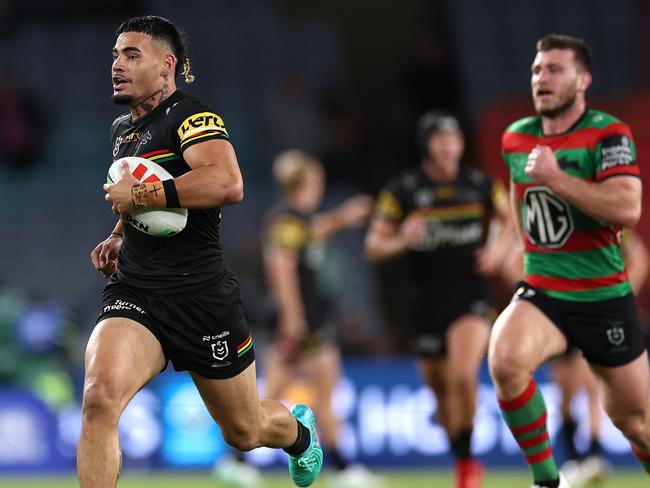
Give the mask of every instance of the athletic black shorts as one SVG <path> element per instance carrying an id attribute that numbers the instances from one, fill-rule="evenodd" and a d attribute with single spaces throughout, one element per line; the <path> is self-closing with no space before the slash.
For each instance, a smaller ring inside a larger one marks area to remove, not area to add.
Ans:
<path id="1" fill-rule="evenodd" d="M 588 362 L 598 366 L 611 367 L 625 365 L 638 357 L 645 351 L 645 345 L 634 296 L 630 294 L 616 298 L 593 302 L 577 302 L 553 298 L 522 281 L 517 285 L 513 300 L 526 300 L 532 303 L 542 311 L 558 328 L 565 336 L 570 346 L 579 348 Z"/>
<path id="2" fill-rule="evenodd" d="M 171 361 L 176 371 L 189 370 L 207 378 L 226 379 L 237 375 L 254 361 L 254 350 L 241 303 L 238 284 L 234 277 L 230 276 L 222 280 L 205 286 L 193 292 L 174 295 L 157 293 L 129 286 L 114 278 L 107 284 L 103 293 L 103 302 L 97 322 L 112 317 L 124 317 L 136 321 L 151 331 L 161 344 L 166 360 Z"/>
<path id="3" fill-rule="evenodd" d="M 420 357 L 433 358 L 444 356 L 446 352 L 446 333 L 450 325 L 462 316 L 470 314 L 484 318 L 488 323 L 492 322 L 494 314 L 491 306 L 486 287 L 469 284 L 465 287 L 451 286 L 445 290 L 422 287 L 413 289 L 411 295 L 411 320 L 413 331 L 414 352 Z"/>

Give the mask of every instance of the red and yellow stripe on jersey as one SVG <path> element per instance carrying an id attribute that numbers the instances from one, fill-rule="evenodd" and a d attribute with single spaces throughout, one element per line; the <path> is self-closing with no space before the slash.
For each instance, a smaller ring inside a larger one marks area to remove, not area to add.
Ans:
<path id="1" fill-rule="evenodd" d="M 460 204 L 443 207 L 423 209 L 417 209 L 411 213 L 427 220 L 444 221 L 459 221 L 467 219 L 481 219 L 486 213 L 486 209 L 484 203 L 473 203 L 469 204 Z"/>
<path id="2" fill-rule="evenodd" d="M 514 122 L 505 132 L 502 141 L 504 159 L 509 168 L 519 204 L 522 227 L 526 237 L 524 267 L 525 279 L 533 286 L 556 298 L 577 301 L 596 301 L 622 296 L 631 292 L 621 249 L 620 228 L 594 218 L 553 193 L 549 188 L 540 185 L 526 175 L 525 170 L 528 154 L 537 145 L 548 145 L 554 151 L 561 169 L 573 176 L 596 183 L 618 175 L 639 176 L 639 168 L 636 162 L 636 150 L 629 127 L 608 114 L 594 110 L 587 110 L 580 120 L 566 133 L 554 136 L 544 136 L 540 116 L 530 117 Z"/>

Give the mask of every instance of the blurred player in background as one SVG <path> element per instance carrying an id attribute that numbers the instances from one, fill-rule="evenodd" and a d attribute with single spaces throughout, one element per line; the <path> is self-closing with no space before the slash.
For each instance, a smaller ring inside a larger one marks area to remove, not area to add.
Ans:
<path id="1" fill-rule="evenodd" d="M 362 195 L 350 198 L 331 211 L 317 213 L 325 191 L 326 181 L 324 170 L 320 162 L 306 152 L 293 149 L 279 154 L 273 165 L 273 174 L 282 194 L 281 202 L 273 208 L 266 217 L 263 233 L 264 258 L 268 282 L 278 310 L 277 325 L 274 342 L 270 345 L 264 368 L 265 398 L 280 399 L 299 374 L 305 379 L 308 390 L 314 395 L 313 408 L 320 427 L 321 438 L 326 455 L 335 472 L 329 480 L 331 486 L 343 488 L 380 486 L 381 480 L 360 465 L 349 465 L 338 447 L 338 422 L 332 409 L 332 397 L 341 373 L 341 359 L 332 318 L 332 304 L 319 288 L 318 274 L 324 263 L 325 242 L 338 232 L 346 228 L 363 224 L 369 217 L 373 204 L 372 197 Z M 227 467 L 226 479 L 233 471 L 232 467 Z"/>
<path id="2" fill-rule="evenodd" d="M 431 111 L 420 118 L 417 127 L 417 137 L 422 159 L 420 165 L 403 173 L 388 183 L 380 195 L 366 241 L 366 254 L 372 261 L 380 261 L 407 253 L 412 264 L 413 282 L 410 295 L 412 333 L 421 373 L 425 382 L 435 393 L 438 405 L 437 416 L 447 433 L 456 461 L 456 487 L 461 488 L 481 487 L 482 469 L 471 453 L 471 440 L 480 366 L 488 340 L 491 308 L 486 277 L 500 268 L 512 237 L 512 227 L 505 189 L 484 173 L 460 165 L 464 147 L 464 139 L 457 119 L 452 115 Z M 486 246 L 489 226 L 494 219 L 500 223 L 499 235 Z"/>
<path id="3" fill-rule="evenodd" d="M 220 207 L 240 202 L 243 196 L 243 183 L 236 156 L 221 118 L 195 99 L 176 89 L 175 77 L 182 73 L 187 83 L 193 80 L 181 35 L 172 23 L 158 16 L 131 18 L 118 28 L 112 63 L 113 102 L 130 107 L 130 112 L 116 119 L 111 130 L 114 161 L 126 156 L 152 157 L 175 177 L 164 182 L 140 183 L 123 164 L 121 181 L 104 187 L 119 221 L 109 236 L 90 255 L 95 268 L 110 279 L 104 291 L 102 309 L 86 349 L 81 434 L 78 446 L 77 465 L 81 488 L 115 488 L 122 465 L 117 422 L 133 396 L 164 369 L 170 359 L 176 371 L 188 370 L 210 414 L 217 421 L 226 442 L 242 451 L 262 446 L 282 448 L 289 454 L 289 469 L 297 486 L 310 486 L 320 471 L 322 455 L 311 410 L 303 405 L 296 405 L 290 411 L 279 402 L 258 399 L 252 341 L 243 313 L 237 280 L 224 266 L 219 241 Z M 164 208 L 189 208 L 188 224 L 180 234 L 165 238 L 152 237 L 123 222 L 135 209 Z"/>
<path id="4" fill-rule="evenodd" d="M 532 64 L 531 85 L 536 115 L 517 121 L 508 128 L 503 137 L 503 153 L 511 175 L 511 200 L 525 247 L 524 270 L 525 281 L 520 284 L 511 303 L 499 317 L 492 332 L 489 350 L 489 365 L 503 414 L 531 469 L 535 487 L 565 488 L 570 485 L 558 471 L 550 446 L 546 425 L 546 409 L 542 395 L 532 376 L 539 365 L 566 352 L 570 346 L 580 349 L 594 372 L 604 384 L 605 407 L 613 422 L 631 442 L 646 471 L 650 471 L 650 374 L 632 288 L 625 269 L 619 234 L 620 227 L 634 227 L 641 214 L 641 183 L 630 129 L 611 115 L 586 108 L 585 93 L 592 81 L 590 50 L 582 40 L 568 36 L 552 34 L 537 41 L 537 54 Z"/>

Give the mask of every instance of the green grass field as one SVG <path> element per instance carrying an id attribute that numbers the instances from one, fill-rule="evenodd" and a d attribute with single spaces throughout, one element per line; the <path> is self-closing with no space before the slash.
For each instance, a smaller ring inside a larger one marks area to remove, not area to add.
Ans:
<path id="1" fill-rule="evenodd" d="M 176 472 L 159 474 L 124 474 L 119 484 L 119 488 L 228 488 L 218 484 L 207 475 L 195 474 L 180 474 Z M 387 488 L 453 488 L 451 473 L 444 471 L 405 471 L 392 471 L 383 473 L 388 483 Z M 45 478 L 22 478 L 0 479 L 0 487 L 23 488 L 72 488 L 78 486 L 75 479 L 69 477 Z M 483 488 L 528 488 L 532 482 L 526 472 L 493 472 L 487 474 Z M 636 469 L 635 471 L 620 471 L 613 473 L 609 479 L 598 485 L 598 488 L 645 488 L 650 486 L 647 476 Z M 277 472 L 266 476 L 264 488 L 289 488 L 294 486 L 286 473 Z M 326 473 L 314 486 L 316 488 L 328 488 Z"/>

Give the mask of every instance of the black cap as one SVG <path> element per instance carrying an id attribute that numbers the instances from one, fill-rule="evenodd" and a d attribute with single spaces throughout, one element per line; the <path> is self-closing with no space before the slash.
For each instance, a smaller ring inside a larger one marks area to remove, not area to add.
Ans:
<path id="1" fill-rule="evenodd" d="M 457 118 L 452 114 L 440 111 L 431 111 L 422 115 L 418 120 L 416 126 L 416 140 L 421 156 L 425 158 L 428 154 L 427 144 L 430 137 L 435 133 L 442 131 L 454 131 L 461 132 L 460 124 Z"/>

